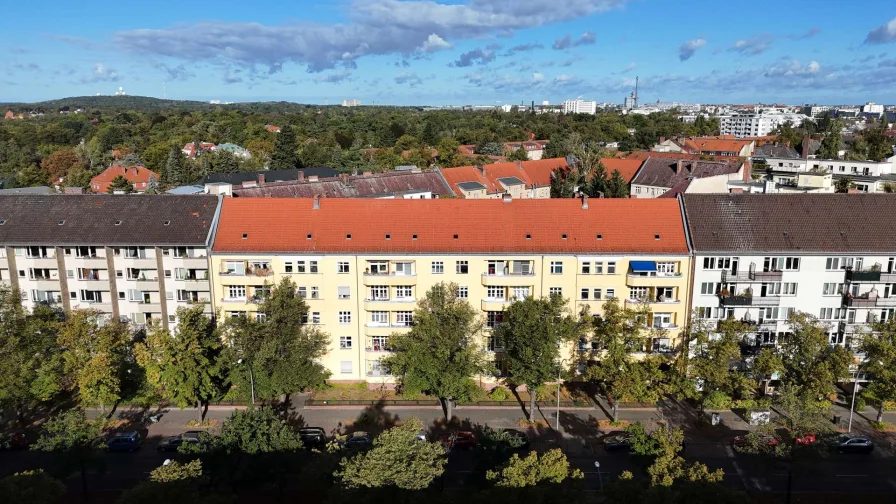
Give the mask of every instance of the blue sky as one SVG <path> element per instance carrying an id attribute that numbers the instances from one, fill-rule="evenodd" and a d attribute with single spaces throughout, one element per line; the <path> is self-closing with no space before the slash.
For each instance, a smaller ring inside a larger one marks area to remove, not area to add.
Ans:
<path id="1" fill-rule="evenodd" d="M 4 17 L 13 20 L 0 33 L 0 101 L 32 101 L 78 95 L 111 94 L 120 86 L 129 94 L 163 97 L 163 85 L 169 99 L 276 100 L 321 103 L 358 97 L 366 104 L 482 104 L 557 101 L 575 97 L 620 103 L 640 76 L 642 103 L 659 100 L 707 103 L 896 103 L 896 4 L 891 0 L 819 1 L 631 0 L 272 0 L 236 1 L 159 0 L 151 3 L 102 0 L 60 1 L 6 2 Z"/>

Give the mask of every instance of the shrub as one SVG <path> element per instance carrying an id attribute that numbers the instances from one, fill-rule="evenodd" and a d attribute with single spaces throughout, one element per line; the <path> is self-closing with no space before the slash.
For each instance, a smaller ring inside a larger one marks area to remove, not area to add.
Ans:
<path id="1" fill-rule="evenodd" d="M 489 395 L 490 399 L 496 401 L 505 401 L 509 399 L 510 393 L 508 389 L 504 387 L 500 386 L 493 388 Z"/>
<path id="2" fill-rule="evenodd" d="M 891 424 L 886 422 L 879 422 L 873 421 L 871 423 L 874 429 L 880 432 L 892 432 L 896 431 L 896 425 Z"/>
<path id="3" fill-rule="evenodd" d="M 719 391 L 712 391 L 703 398 L 703 405 L 704 409 L 716 410 L 729 409 L 732 407 L 732 400 L 726 393 Z"/>
<path id="4" fill-rule="evenodd" d="M 884 411 L 896 411 L 896 401 L 884 401 L 883 403 L 883 407 Z"/>

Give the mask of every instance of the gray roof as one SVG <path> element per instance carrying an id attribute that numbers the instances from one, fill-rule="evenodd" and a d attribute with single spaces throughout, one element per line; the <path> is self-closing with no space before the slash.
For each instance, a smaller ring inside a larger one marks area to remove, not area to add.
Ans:
<path id="1" fill-rule="evenodd" d="M 468 182 L 461 182 L 456 185 L 466 191 L 483 190 L 487 188 L 480 183 L 473 181 Z"/>
<path id="2" fill-rule="evenodd" d="M 218 209 L 218 197 L 202 195 L 184 196 L 164 195 L 5 195 L 0 198 L 0 245 L 206 245 Z"/>
<path id="3" fill-rule="evenodd" d="M 630 183 L 634 185 L 640 185 L 671 188 L 690 178 L 702 178 L 720 175 L 730 175 L 738 172 L 742 164 L 737 162 L 688 160 L 654 157 L 648 157 Z M 677 170 L 680 162 L 681 170 Z"/>
<path id="4" fill-rule="evenodd" d="M 186 195 L 199 194 L 204 193 L 205 189 L 203 186 L 193 185 L 186 185 L 184 186 L 180 186 L 166 191 L 167 194 L 178 195 Z"/>
<path id="5" fill-rule="evenodd" d="M 525 183 L 517 177 L 503 177 L 496 180 L 506 187 L 516 185 L 524 185 Z"/>
<path id="6" fill-rule="evenodd" d="M 755 149 L 752 158 L 776 158 L 797 159 L 800 157 L 798 152 L 795 149 L 783 144 L 779 144 L 767 143 Z"/>
<path id="7" fill-rule="evenodd" d="M 244 172 L 222 173 L 210 174 L 205 177 L 203 184 L 223 182 L 236 185 L 245 182 L 257 181 L 259 175 L 264 175 L 266 183 L 286 181 L 296 181 L 300 172 L 306 177 L 315 176 L 322 178 L 330 178 L 338 176 L 338 172 L 331 168 L 325 167 L 308 167 L 310 168 L 275 170 L 263 170 L 252 172 Z"/>
<path id="8" fill-rule="evenodd" d="M 686 194 L 682 195 L 687 224 L 694 252 L 761 252 L 838 253 L 863 253 L 884 252 L 892 255 L 896 249 L 896 241 L 892 240 L 896 232 L 896 198 L 889 194 Z"/>
<path id="9" fill-rule="evenodd" d="M 345 175 L 329 179 L 321 179 L 315 182 L 308 181 L 300 182 L 296 181 L 269 183 L 260 186 L 248 187 L 234 187 L 233 192 L 234 197 L 271 197 L 310 198 L 317 196 L 339 198 L 356 198 L 396 196 L 402 194 L 427 192 L 440 195 L 450 195 L 454 194 L 441 174 L 437 170 L 415 172 L 399 171 L 353 176 Z"/>
<path id="10" fill-rule="evenodd" d="M 23 194 L 52 194 L 57 192 L 51 188 L 47 186 L 36 186 L 34 187 L 17 188 L 7 189 L 0 189 L 0 195 Z"/>

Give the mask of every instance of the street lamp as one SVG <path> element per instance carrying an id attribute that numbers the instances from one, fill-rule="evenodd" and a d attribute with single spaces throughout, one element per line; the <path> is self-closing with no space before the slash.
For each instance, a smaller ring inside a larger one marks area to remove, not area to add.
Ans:
<path id="1" fill-rule="evenodd" d="M 594 465 L 597 470 L 598 475 L 599 477 L 600 487 L 600 491 L 603 492 L 602 475 L 600 469 L 600 465 L 599 461 L 594 461 Z"/>
<path id="2" fill-rule="evenodd" d="M 858 385 L 858 377 L 861 368 L 863 364 L 867 364 L 867 362 L 857 365 L 857 367 L 854 376 L 853 388 L 851 404 L 848 424 L 848 428 L 847 432 L 851 434 L 851 427 L 853 419 L 856 398 Z"/>
<path id="3" fill-rule="evenodd" d="M 557 399 L 556 418 L 555 429 L 559 432 L 560 428 L 559 424 L 560 416 L 560 389 L 561 375 L 563 368 L 564 363 L 568 364 L 568 360 L 562 359 L 559 364 L 558 370 L 557 383 Z"/>
<path id="4" fill-rule="evenodd" d="M 254 379 L 251 363 L 247 362 L 249 373 L 250 380 L 251 402 L 254 407 L 255 402 Z M 243 365 L 244 359 L 240 359 L 236 362 Z"/>

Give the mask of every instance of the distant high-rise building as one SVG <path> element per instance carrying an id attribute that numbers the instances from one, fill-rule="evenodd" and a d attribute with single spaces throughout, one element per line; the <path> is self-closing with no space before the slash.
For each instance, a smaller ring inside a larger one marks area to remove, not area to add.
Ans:
<path id="1" fill-rule="evenodd" d="M 862 112 L 865 113 L 881 115 L 884 111 L 884 106 L 880 104 L 877 104 L 873 102 L 867 102 L 862 108 Z"/>
<path id="2" fill-rule="evenodd" d="M 361 105 L 361 100 L 355 99 L 347 99 L 342 101 L 342 106 L 345 107 L 356 107 Z"/>
<path id="3" fill-rule="evenodd" d="M 594 115 L 597 109 L 597 105 L 595 101 L 591 101 L 578 99 L 573 100 L 567 100 L 563 102 L 562 109 L 563 113 L 588 114 Z"/>
<path id="4" fill-rule="evenodd" d="M 736 113 L 720 119 L 720 129 L 722 135 L 732 135 L 736 137 L 766 136 L 773 132 L 777 127 L 787 122 L 798 128 L 807 117 L 803 114 L 787 113 L 779 109 L 774 109 L 763 111 L 757 108 L 756 112 Z"/>
<path id="5" fill-rule="evenodd" d="M 638 87 L 639 79 L 640 78 L 636 77 L 635 89 L 629 96 L 625 98 L 624 103 L 624 108 L 627 110 L 631 110 L 638 107 Z"/>

